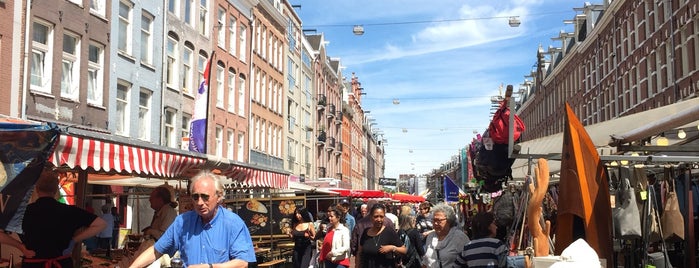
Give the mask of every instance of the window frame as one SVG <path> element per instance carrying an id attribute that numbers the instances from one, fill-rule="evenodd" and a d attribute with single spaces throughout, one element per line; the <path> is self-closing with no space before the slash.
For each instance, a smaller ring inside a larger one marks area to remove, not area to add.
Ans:
<path id="1" fill-rule="evenodd" d="M 61 71 L 61 83 L 60 87 L 61 91 L 60 97 L 78 101 L 80 89 L 80 65 L 81 43 L 81 37 L 77 34 L 64 30 L 63 37 Z M 73 53 L 66 51 L 67 40 L 71 39 L 75 40 L 72 47 Z M 69 66 L 68 74 L 66 74 L 66 64 L 70 65 Z"/>
<path id="2" fill-rule="evenodd" d="M 51 94 L 53 48 L 53 43 L 54 25 L 46 21 L 35 19 L 32 22 L 32 52 L 29 83 L 32 91 L 42 92 L 44 93 Z M 47 30 L 44 36 L 46 43 L 41 43 L 40 41 L 36 41 L 37 34 L 36 29 L 37 24 L 46 27 Z M 42 72 L 38 78 L 39 85 L 35 84 L 34 77 L 36 76 L 34 70 L 39 67 L 38 71 Z M 36 66 L 35 60 L 38 53 L 41 58 L 41 66 Z"/>
<path id="3" fill-rule="evenodd" d="M 139 125 L 137 137 L 138 139 L 146 141 L 150 141 L 151 136 L 152 114 L 152 103 L 153 91 L 146 88 L 141 88 L 139 92 L 138 118 L 139 121 L 138 124 Z M 144 94 L 147 96 L 146 103 L 143 103 L 143 98 Z M 141 112 L 145 110 L 143 117 Z"/>
<path id="4" fill-rule="evenodd" d="M 119 1 L 118 19 L 119 23 L 118 38 L 117 48 L 118 52 L 128 55 L 132 55 L 132 51 L 133 29 L 132 31 L 133 23 L 133 11 L 134 5 L 129 1 Z M 122 16 L 121 11 L 121 5 L 128 7 L 128 14 L 126 18 Z M 122 34 L 121 31 L 122 24 L 126 25 L 125 33 Z"/>
<path id="5" fill-rule="evenodd" d="M 95 106 L 104 107 L 104 45 L 94 42 L 90 42 L 88 49 L 88 70 L 86 90 L 87 92 L 87 100 L 88 104 L 97 105 Z M 98 50 L 97 62 L 92 61 L 91 56 L 91 52 L 93 47 Z M 94 81 L 92 81 L 93 87 L 90 87 L 91 81 L 92 80 L 91 73 L 97 73 L 94 76 Z"/>
<path id="6" fill-rule="evenodd" d="M 129 104 L 130 100 L 130 93 L 132 86 L 132 84 L 124 80 L 119 79 L 117 82 L 116 103 L 116 109 L 115 134 L 124 136 L 128 136 L 130 126 L 129 122 L 130 114 Z M 124 94 L 124 98 L 120 99 L 119 95 L 120 87 L 123 87 Z M 119 108 L 120 104 L 123 105 L 123 114 L 120 114 Z M 121 121 L 121 130 L 120 126 L 119 121 Z"/>
<path id="7" fill-rule="evenodd" d="M 153 28 L 154 16 L 144 11 L 141 16 L 141 36 L 140 40 L 141 44 L 141 58 L 140 56 L 141 63 L 151 66 L 153 65 L 153 60 L 154 56 L 153 49 Z M 144 28 L 144 19 L 149 19 L 149 24 L 147 29 Z M 144 38 L 144 35 L 148 36 Z"/>

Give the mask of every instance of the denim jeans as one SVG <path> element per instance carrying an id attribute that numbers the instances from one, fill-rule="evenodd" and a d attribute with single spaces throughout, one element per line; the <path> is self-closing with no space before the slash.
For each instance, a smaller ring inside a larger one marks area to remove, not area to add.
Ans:
<path id="1" fill-rule="evenodd" d="M 346 266 L 334 263 L 326 260 L 324 263 L 324 268 L 347 268 Z"/>

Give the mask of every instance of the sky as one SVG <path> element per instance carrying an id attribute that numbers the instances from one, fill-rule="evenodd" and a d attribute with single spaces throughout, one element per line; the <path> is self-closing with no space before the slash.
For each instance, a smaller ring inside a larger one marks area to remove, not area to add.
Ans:
<path id="1" fill-rule="evenodd" d="M 584 2 L 562 0 L 500 0 L 496 1 L 456 0 L 291 0 L 292 5 L 302 5 L 296 10 L 302 21 L 304 29 L 324 34 L 328 55 L 341 61 L 343 75 L 349 79 L 354 72 L 365 91 L 361 105 L 377 123 L 374 127 L 383 131 L 385 140 L 385 177 L 396 178 L 401 174 L 425 175 L 449 161 L 471 142 L 476 132 L 482 133 L 490 123 L 491 97 L 499 94 L 501 85 L 513 85 L 516 91 L 536 62 L 537 47 L 560 46 L 560 41 L 551 40 L 561 31 L 572 32 L 572 26 L 563 21 L 573 19 L 576 13 L 573 8 L 583 7 Z M 365 33 L 359 36 L 352 34 L 352 25 L 363 25 Z M 510 27 L 507 20 L 517 15 L 522 24 L 518 27 Z M 399 100 L 399 104 L 394 104 L 393 99 Z"/>

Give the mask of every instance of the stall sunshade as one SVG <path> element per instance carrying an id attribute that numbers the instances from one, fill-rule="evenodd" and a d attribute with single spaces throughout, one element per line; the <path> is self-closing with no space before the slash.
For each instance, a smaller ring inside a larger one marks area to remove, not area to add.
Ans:
<path id="1" fill-rule="evenodd" d="M 360 198 L 381 198 L 390 197 L 388 194 L 380 190 L 361 190 L 339 189 L 330 189 L 331 191 L 336 192 L 341 196 L 343 197 Z"/>
<path id="2" fill-rule="evenodd" d="M 138 174 L 145 176 L 155 176 L 168 178 L 181 177 L 186 170 L 204 164 L 206 159 L 158 151 L 140 147 L 66 134 L 61 134 L 57 146 L 47 160 L 58 167 L 65 165 L 71 168 L 79 167 L 84 170 L 90 168 L 99 171 Z"/>
<path id="3" fill-rule="evenodd" d="M 410 203 L 420 203 L 426 201 L 425 197 L 417 195 L 413 195 L 404 193 L 395 193 L 390 197 L 394 200 L 399 202 Z"/>

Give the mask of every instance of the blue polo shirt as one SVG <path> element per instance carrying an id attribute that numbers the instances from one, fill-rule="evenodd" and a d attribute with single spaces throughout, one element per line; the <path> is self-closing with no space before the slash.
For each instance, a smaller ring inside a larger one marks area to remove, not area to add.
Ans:
<path id="1" fill-rule="evenodd" d="M 255 262 L 256 258 L 250 234 L 243 220 L 237 215 L 221 206 L 219 206 L 216 214 L 209 224 L 204 225 L 200 217 L 194 210 L 179 215 L 155 244 L 154 249 L 162 253 L 172 255 L 178 250 L 185 265 L 223 263 L 233 259 L 238 259 L 250 262 Z"/>

